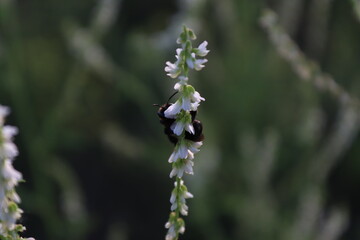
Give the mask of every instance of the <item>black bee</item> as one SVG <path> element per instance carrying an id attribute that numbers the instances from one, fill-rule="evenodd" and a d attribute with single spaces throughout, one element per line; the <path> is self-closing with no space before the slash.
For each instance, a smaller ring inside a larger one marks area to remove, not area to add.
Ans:
<path id="1" fill-rule="evenodd" d="M 199 142 L 204 140 L 204 135 L 202 133 L 203 128 L 202 123 L 198 120 L 193 120 L 192 125 L 193 123 L 194 131 L 196 133 L 192 134 L 186 131 L 185 134 L 185 139 L 191 140 L 191 141 L 195 142 Z"/>
<path id="2" fill-rule="evenodd" d="M 176 92 L 172 95 L 171 95 L 166 103 L 160 106 L 158 104 L 154 104 L 154 106 L 159 106 L 159 108 L 157 114 L 159 118 L 161 124 L 165 126 L 164 132 L 168 137 L 169 141 L 175 145 L 178 141 L 178 136 L 171 131 L 171 126 L 175 121 L 175 119 L 167 118 L 166 118 L 164 113 L 172 104 L 173 103 L 169 103 L 170 99 L 178 92 Z M 198 111 L 190 111 L 192 122 L 194 129 L 194 134 L 188 133 L 190 132 L 185 131 L 185 139 L 187 139 L 196 142 L 203 141 L 204 137 L 202 133 L 203 128 L 202 124 L 199 120 L 195 120 L 196 115 Z"/>

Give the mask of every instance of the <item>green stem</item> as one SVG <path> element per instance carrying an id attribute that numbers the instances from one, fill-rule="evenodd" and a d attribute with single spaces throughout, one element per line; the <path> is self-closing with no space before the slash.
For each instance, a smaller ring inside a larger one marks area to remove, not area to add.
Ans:
<path id="1" fill-rule="evenodd" d="M 180 201 L 179 197 L 180 193 L 180 186 L 181 178 L 177 177 L 176 178 L 176 199 L 177 207 L 175 212 L 176 216 L 176 218 L 177 220 L 180 216 L 180 212 L 179 208 L 180 204 L 179 206 Z"/>

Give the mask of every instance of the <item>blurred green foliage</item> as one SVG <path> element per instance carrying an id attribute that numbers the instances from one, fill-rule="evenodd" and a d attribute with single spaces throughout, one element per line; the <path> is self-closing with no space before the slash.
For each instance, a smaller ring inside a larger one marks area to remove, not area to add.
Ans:
<path id="1" fill-rule="evenodd" d="M 20 127 L 16 141 L 21 153 L 14 165 L 23 173 L 26 181 L 18 187 L 25 212 L 23 223 L 28 228 L 26 235 L 48 240 L 97 239 L 115 240 L 164 239 L 172 183 L 168 177 L 171 167 L 166 161 L 172 150 L 158 121 L 153 103 L 164 103 L 173 92 L 173 82 L 163 71 L 166 60 L 174 61 L 175 41 L 184 23 L 195 29 L 200 40 L 208 40 L 210 52 L 205 70 L 191 75 L 192 83 L 207 101 L 202 105 L 198 117 L 204 124 L 205 142 L 195 161 L 195 175 L 186 178 L 189 189 L 196 197 L 188 202 L 190 207 L 184 239 L 248 239 L 351 240 L 360 238 L 359 177 L 360 168 L 359 110 L 328 93 L 320 91 L 310 82 L 301 81 L 287 62 L 279 56 L 259 22 L 263 7 L 270 7 L 278 13 L 281 24 L 306 55 L 317 62 L 322 70 L 332 75 L 337 83 L 355 97 L 360 94 L 359 44 L 360 24 L 351 1 L 298 0 L 248 1 L 243 0 L 145 1 L 136 0 L 46 1 L 2 0 L 0 4 L 0 103 L 11 107 L 12 113 L 7 123 Z"/>

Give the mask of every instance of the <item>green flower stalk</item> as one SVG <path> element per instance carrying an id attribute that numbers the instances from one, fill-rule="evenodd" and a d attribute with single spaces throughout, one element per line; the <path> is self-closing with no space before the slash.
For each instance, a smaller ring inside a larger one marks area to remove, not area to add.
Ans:
<path id="1" fill-rule="evenodd" d="M 192 40 L 196 39 L 194 32 L 190 29 L 184 26 L 182 32 L 177 40 L 181 47 L 176 50 L 176 63 L 166 62 L 165 70 L 168 76 L 177 80 L 174 88 L 178 93 L 179 97 L 174 104 L 169 104 L 168 108 L 164 111 L 164 116 L 169 119 L 174 119 L 170 127 L 171 131 L 177 138 L 175 148 L 168 161 L 172 164 L 172 170 L 170 174 L 170 178 L 176 177 L 170 200 L 171 206 L 171 211 L 169 219 L 165 226 L 168 230 L 165 240 L 178 240 L 179 234 L 183 234 L 185 230 L 185 221 L 180 217 L 188 215 L 188 207 L 186 204 L 186 199 L 194 197 L 187 189 L 182 178 L 184 174 L 193 174 L 194 156 L 202 145 L 203 136 L 202 133 L 202 125 L 199 120 L 195 120 L 196 113 L 201 101 L 206 101 L 195 89 L 194 87 L 188 84 L 188 73 L 190 69 L 194 69 L 198 71 L 202 69 L 207 60 L 203 58 L 208 54 L 209 50 L 206 48 L 208 43 L 205 41 L 196 48 L 192 47 Z"/>
<path id="2" fill-rule="evenodd" d="M 0 105 L 0 240 L 35 240 L 32 238 L 22 238 L 18 234 L 26 229 L 23 225 L 15 223 L 20 219 L 23 212 L 16 204 L 20 203 L 20 198 L 16 192 L 15 187 L 22 179 L 21 173 L 14 169 L 12 164 L 15 158 L 19 154 L 16 146 L 12 141 L 13 137 L 18 131 L 16 127 L 4 125 L 5 118 L 9 113 L 9 108 Z"/>

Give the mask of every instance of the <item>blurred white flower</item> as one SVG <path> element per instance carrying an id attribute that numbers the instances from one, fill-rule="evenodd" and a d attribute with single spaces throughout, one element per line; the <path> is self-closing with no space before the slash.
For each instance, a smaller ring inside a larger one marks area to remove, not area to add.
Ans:
<path id="1" fill-rule="evenodd" d="M 204 64 L 209 60 L 205 59 L 196 59 L 194 63 L 194 66 L 195 70 L 199 71 L 206 66 Z"/>
<path id="2" fill-rule="evenodd" d="M 179 112 L 180 114 L 180 112 L 182 108 L 182 104 L 181 99 L 180 99 L 175 102 L 175 103 L 171 105 L 165 110 L 164 114 L 166 118 L 170 118 L 174 119 Z"/>
<path id="3" fill-rule="evenodd" d="M 5 186 L 7 190 L 12 190 L 18 183 L 18 182 L 22 180 L 22 174 L 13 168 L 11 161 L 9 159 L 5 159 L 3 165 L 1 174 L 2 176 L 5 180 L 5 182 L 4 186 Z M 14 200 L 13 198 L 12 200 Z"/>
<path id="4" fill-rule="evenodd" d="M 176 51 L 176 57 L 177 61 L 174 63 L 169 62 L 171 61 L 167 61 L 166 64 L 165 71 L 168 73 L 166 74 L 172 78 L 174 78 L 178 77 L 182 70 L 180 66 L 179 67 L 181 60 L 181 52 L 184 51 L 180 48 L 179 47 Z"/>
<path id="5" fill-rule="evenodd" d="M 209 52 L 206 47 L 207 47 L 208 43 L 209 42 L 205 41 L 203 42 L 198 46 L 196 54 L 201 57 L 202 57 L 206 56 Z"/>
<path id="6" fill-rule="evenodd" d="M 188 174 L 193 175 L 194 174 L 193 169 L 194 162 L 192 160 L 188 159 L 181 159 L 182 163 L 180 164 L 175 164 L 178 166 L 174 166 L 170 174 L 170 178 L 176 176 L 180 178 L 183 176 L 184 172 Z"/>
<path id="7" fill-rule="evenodd" d="M 180 136 L 183 132 L 184 129 L 189 132 L 189 133 L 194 134 L 194 128 L 191 122 L 187 121 L 183 121 L 181 118 L 180 120 L 176 120 L 170 127 L 173 132 L 177 135 Z"/>
<path id="8" fill-rule="evenodd" d="M 4 239 L 13 240 L 19 239 L 26 240 L 35 240 L 32 238 L 21 238 L 17 233 L 25 230 L 25 226 L 15 223 L 20 219 L 23 212 L 17 205 L 20 201 L 20 196 L 15 192 L 15 187 L 22 179 L 22 174 L 13 167 L 12 163 L 14 159 L 18 154 L 18 150 L 16 146 L 12 141 L 14 136 L 18 133 L 18 129 L 16 127 L 8 126 L 4 126 L 5 117 L 10 113 L 9 108 L 4 106 L 0 105 L 0 236 L 4 237 Z"/>
<path id="9" fill-rule="evenodd" d="M 172 63 L 168 61 L 166 63 L 167 66 L 165 67 L 165 71 L 169 73 L 167 75 L 171 77 L 171 78 L 175 78 L 181 73 L 181 69 L 179 67 L 176 63 Z"/>
<path id="10" fill-rule="evenodd" d="M 167 234 L 165 238 L 167 240 L 172 240 L 176 239 L 176 237 L 177 233 L 176 233 L 174 224 L 172 224 L 169 222 L 168 221 L 165 225 L 165 228 L 169 229 Z"/>
<path id="11" fill-rule="evenodd" d="M 187 158 L 188 154 L 188 150 L 186 145 L 180 142 L 180 144 L 178 143 L 175 148 L 173 153 L 171 155 L 168 161 L 170 163 L 176 162 L 178 158 L 179 159 L 183 159 Z"/>

